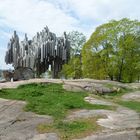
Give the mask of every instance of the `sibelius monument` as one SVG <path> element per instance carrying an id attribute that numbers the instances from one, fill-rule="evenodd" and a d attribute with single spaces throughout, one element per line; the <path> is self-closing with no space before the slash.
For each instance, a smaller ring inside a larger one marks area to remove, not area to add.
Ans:
<path id="1" fill-rule="evenodd" d="M 58 74 L 61 70 L 62 69 L 62 65 L 68 62 L 70 55 L 70 43 L 65 32 L 64 33 L 62 37 L 56 37 L 56 34 L 49 31 L 48 27 L 46 26 L 42 31 L 37 33 L 32 39 L 33 40 L 28 40 L 27 34 L 25 34 L 25 38 L 24 40 L 20 42 L 19 39 L 18 35 L 17 35 L 15 30 L 14 33 L 8 44 L 8 49 L 6 52 L 5 60 L 6 64 L 11 64 L 14 68 L 14 72 L 13 76 L 14 80 L 26 79 L 33 78 L 34 73 L 39 77 L 42 73 L 46 72 L 49 68 L 50 66 L 52 74 L 52 78 L 57 78 Z"/>

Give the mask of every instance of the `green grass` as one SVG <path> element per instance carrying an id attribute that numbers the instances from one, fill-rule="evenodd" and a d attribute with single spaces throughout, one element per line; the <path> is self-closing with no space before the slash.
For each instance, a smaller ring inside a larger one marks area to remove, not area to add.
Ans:
<path id="1" fill-rule="evenodd" d="M 62 140 L 69 140 L 75 138 L 79 138 L 90 135 L 91 134 L 101 129 L 102 128 L 98 126 L 96 122 L 97 118 L 93 118 L 83 119 L 72 121 L 63 121 L 63 120 L 68 114 L 77 109 L 113 109 L 115 108 L 111 106 L 101 105 L 93 105 L 86 102 L 85 103 L 84 99 L 89 94 L 85 92 L 73 92 L 67 91 L 63 89 L 61 84 L 53 84 L 49 83 L 45 84 L 37 84 L 33 83 L 35 84 L 22 85 L 20 86 L 16 89 L 4 89 L 0 90 L 0 98 L 3 98 L 17 100 L 22 100 L 27 102 L 27 104 L 24 109 L 27 111 L 31 111 L 40 114 L 46 115 L 50 115 L 54 118 L 54 122 L 53 123 L 48 125 L 44 124 L 40 124 L 37 128 L 37 129 L 40 133 L 53 132 L 57 133 Z"/>
<path id="2" fill-rule="evenodd" d="M 63 89 L 61 84 L 50 84 L 52 83 L 44 84 L 37 84 L 33 83 L 35 84 L 24 85 L 20 86 L 16 89 L 4 89 L 0 90 L 0 97 L 2 98 L 18 100 L 22 100 L 27 101 L 27 104 L 25 108 L 26 111 L 31 111 L 40 114 L 44 114 L 53 116 L 55 120 L 59 119 L 64 118 L 70 110 L 77 109 L 112 109 L 112 107 L 111 106 L 99 105 L 93 105 L 88 103 L 84 101 L 84 97 L 88 96 L 88 94 L 84 92 L 74 92 L 66 91 Z"/>
<path id="3" fill-rule="evenodd" d="M 1 89 L 0 92 L 0 98 L 3 98 L 17 100 L 23 100 L 27 102 L 27 104 L 24 109 L 27 111 L 31 111 L 40 114 L 46 115 L 50 115 L 54 118 L 54 122 L 53 123 L 48 125 L 44 124 L 40 124 L 37 128 L 37 130 L 41 133 L 51 132 L 55 132 L 59 135 L 62 140 L 69 140 L 75 138 L 79 138 L 87 136 L 101 129 L 102 128 L 98 126 L 96 122 L 97 118 L 93 118 L 83 119 L 72 121 L 63 121 L 64 118 L 72 111 L 78 109 L 114 109 L 114 107 L 112 106 L 100 105 L 94 105 L 84 101 L 84 97 L 89 96 L 87 92 L 73 92 L 67 91 L 63 89 L 61 84 L 53 84 L 49 83 L 45 84 L 41 83 L 43 84 L 31 84 L 19 86 L 17 89 Z M 124 89 L 118 93 L 114 93 L 106 95 L 99 96 L 95 95 L 99 98 L 104 98 L 111 101 L 121 105 L 137 111 L 140 112 L 140 102 L 130 101 L 121 101 L 121 96 L 126 93 L 131 91 L 130 90 Z"/>
<path id="4" fill-rule="evenodd" d="M 134 101 L 118 101 L 117 103 L 125 107 L 129 108 L 138 112 L 140 112 L 140 102 Z"/>
<path id="5" fill-rule="evenodd" d="M 41 133 L 51 132 L 55 132 L 60 136 L 61 140 L 69 140 L 75 138 L 79 138 L 87 136 L 94 133 L 95 132 L 101 130 L 101 127 L 98 126 L 96 122 L 97 120 L 97 118 L 89 118 L 87 119 L 82 119 L 73 121 L 69 121 L 68 123 L 68 121 L 64 122 L 64 121 L 55 122 L 54 124 L 50 125 L 40 124 L 37 128 L 37 130 Z"/>

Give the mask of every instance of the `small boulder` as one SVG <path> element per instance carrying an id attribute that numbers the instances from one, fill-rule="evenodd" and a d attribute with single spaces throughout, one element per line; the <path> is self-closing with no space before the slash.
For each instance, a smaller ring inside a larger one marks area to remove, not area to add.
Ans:
<path id="1" fill-rule="evenodd" d="M 79 92 L 84 92 L 85 91 L 82 87 L 74 85 L 68 84 L 64 84 L 63 86 L 63 90 L 64 89 L 68 91 Z"/>
<path id="2" fill-rule="evenodd" d="M 34 74 L 32 70 L 29 68 L 25 68 L 19 67 L 21 68 L 17 68 L 14 72 L 13 77 L 14 81 L 21 80 L 28 80 L 34 78 Z"/>

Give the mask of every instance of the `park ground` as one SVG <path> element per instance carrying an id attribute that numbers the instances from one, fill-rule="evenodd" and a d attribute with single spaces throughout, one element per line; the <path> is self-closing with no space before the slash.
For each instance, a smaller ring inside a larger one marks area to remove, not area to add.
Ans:
<path id="1" fill-rule="evenodd" d="M 140 140 L 140 83 L 125 84 L 117 82 L 105 80 L 100 80 L 82 79 L 78 80 L 40 79 L 32 79 L 30 80 L 11 82 L 0 83 L 0 140 L 69 140 L 73 139 L 78 140 L 135 140 Z"/>

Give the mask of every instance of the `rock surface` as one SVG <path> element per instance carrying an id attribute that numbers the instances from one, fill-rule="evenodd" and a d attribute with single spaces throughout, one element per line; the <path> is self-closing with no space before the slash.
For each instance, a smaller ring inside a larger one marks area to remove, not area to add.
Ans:
<path id="1" fill-rule="evenodd" d="M 103 100 L 101 100 L 91 97 L 85 97 L 85 101 L 86 101 L 92 104 L 97 104 L 102 105 L 115 106 L 115 104 L 114 103 Z"/>
<path id="2" fill-rule="evenodd" d="M 125 131 L 110 133 L 105 133 L 96 135 L 92 135 L 85 138 L 79 139 L 74 139 L 77 140 L 139 140 L 139 137 L 137 135 L 137 131 L 135 130 L 131 130 L 129 131 Z"/>
<path id="3" fill-rule="evenodd" d="M 81 118 L 87 118 L 101 116 L 105 116 L 107 117 L 103 118 L 98 119 L 97 123 L 101 126 L 102 126 L 108 129 L 115 130 L 120 130 L 131 129 L 135 129 L 140 127 L 140 119 L 139 114 L 138 114 L 134 111 L 124 108 L 121 108 L 121 107 L 116 110 L 118 111 L 101 110 L 81 110 L 73 112 L 72 114 L 67 117 L 67 120 L 73 120 Z"/>
<path id="4" fill-rule="evenodd" d="M 104 131 L 107 133 L 104 133 L 102 132 L 96 135 L 95 134 L 78 140 L 139 140 L 140 138 L 140 114 L 139 114 L 134 111 L 124 107 L 118 106 L 117 110 L 116 111 L 102 110 L 79 110 L 74 112 L 66 118 L 68 119 L 66 120 L 74 120 L 84 118 L 88 118 L 100 116 L 106 116 L 106 117 L 98 119 L 97 123 L 101 126 L 105 128 Z M 111 103 L 106 101 L 98 100 L 90 97 L 86 97 L 85 100 L 93 104 L 111 105 Z M 113 103 L 112 105 L 114 105 Z"/>
<path id="5" fill-rule="evenodd" d="M 16 80 L 14 81 L 19 80 L 27 80 L 33 78 L 34 78 L 34 74 L 32 70 L 29 68 L 25 68 L 19 67 L 21 68 L 16 68 L 18 69 L 14 70 L 13 76 L 13 80 Z"/>
<path id="6" fill-rule="evenodd" d="M 87 79 L 83 79 L 81 80 L 69 80 L 65 81 L 64 79 L 64 83 L 63 88 L 66 90 L 71 91 L 69 90 L 74 91 L 87 91 L 94 94 L 107 94 L 115 92 L 119 92 L 121 88 L 131 88 L 127 85 L 123 84 L 113 81 L 103 80 L 93 80 Z"/>
<path id="7" fill-rule="evenodd" d="M 56 133 L 47 133 L 45 134 L 39 134 L 34 136 L 33 138 L 29 139 L 30 140 L 59 140 L 59 139 Z"/>
<path id="8" fill-rule="evenodd" d="M 130 100 L 136 101 L 140 101 L 140 91 L 136 91 L 136 92 L 129 93 L 122 96 L 122 99 L 127 101 Z"/>
<path id="9" fill-rule="evenodd" d="M 36 130 L 37 125 L 41 123 L 47 123 L 49 124 L 53 122 L 52 118 L 50 116 L 36 115 L 35 113 L 29 112 L 24 112 L 23 109 L 24 105 L 25 107 L 25 102 L 17 101 L 10 100 L 0 99 L 0 140 L 35 140 L 37 136 L 39 138 L 36 140 L 43 140 Z M 49 140 L 53 140 L 54 134 L 47 134 L 46 136 L 50 135 L 48 136 L 51 138 L 45 137 Z"/>

